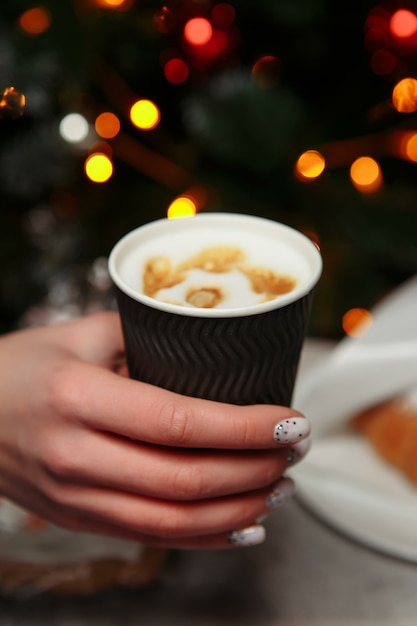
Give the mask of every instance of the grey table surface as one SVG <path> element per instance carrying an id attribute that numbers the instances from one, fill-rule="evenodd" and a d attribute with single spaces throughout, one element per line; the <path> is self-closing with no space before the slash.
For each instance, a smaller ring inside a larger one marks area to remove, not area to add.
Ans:
<path id="1" fill-rule="evenodd" d="M 341 536 L 318 521 L 296 501 L 291 501 L 267 520 L 267 542 L 260 546 L 230 551 L 196 551 L 172 553 L 158 580 L 147 588 L 135 590 L 116 589 L 85 597 L 58 598 L 42 595 L 19 601 L 0 597 L 0 626 L 222 626 L 239 624 L 245 626 L 348 626 L 355 625 L 414 626 L 417 622 L 417 566 L 378 554 Z"/>
<path id="2" fill-rule="evenodd" d="M 236 624 L 249 626 L 417 626 L 417 565 L 380 554 L 352 541 L 317 519 L 295 498 L 266 519 L 267 541 L 259 546 L 228 551 L 194 551 L 172 552 L 157 581 L 142 589 L 113 589 L 86 597 L 56 597 L 40 595 L 24 599 L 12 599 L 0 595 L 0 626 L 232 626 Z"/>

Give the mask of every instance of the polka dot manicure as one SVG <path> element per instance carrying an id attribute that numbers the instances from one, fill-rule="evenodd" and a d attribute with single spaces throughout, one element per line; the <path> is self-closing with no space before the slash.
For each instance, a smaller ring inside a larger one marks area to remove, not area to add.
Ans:
<path id="1" fill-rule="evenodd" d="M 306 438 L 310 434 L 311 430 L 309 422 L 303 417 L 292 417 L 279 422 L 274 428 L 274 438 L 275 442 L 283 445 L 294 444 Z"/>

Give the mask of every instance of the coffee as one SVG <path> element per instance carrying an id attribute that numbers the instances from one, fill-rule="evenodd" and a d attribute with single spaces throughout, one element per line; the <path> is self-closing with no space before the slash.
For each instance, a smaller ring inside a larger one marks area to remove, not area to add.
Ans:
<path id="1" fill-rule="evenodd" d="M 321 273 L 321 257 L 315 245 L 305 236 L 286 225 L 254 216 L 222 213 L 206 213 L 190 218 L 174 220 L 161 219 L 142 226 L 127 234 L 113 248 L 109 261 L 109 269 L 116 288 L 116 295 L 122 323 L 129 373 L 132 378 L 190 396 L 237 404 L 280 404 L 289 405 L 309 314 L 314 288 Z"/>
<path id="2" fill-rule="evenodd" d="M 295 278 L 287 275 L 282 275 L 268 268 L 261 266 L 255 266 L 245 263 L 246 255 L 241 248 L 224 245 L 205 248 L 197 254 L 187 258 L 175 267 L 169 257 L 165 255 L 150 258 L 146 263 L 143 275 L 143 290 L 145 295 L 166 302 L 182 306 L 190 306 L 202 308 L 212 308 L 225 304 L 230 296 L 225 275 L 240 274 L 240 286 L 241 292 L 246 291 L 245 300 L 251 294 L 256 295 L 256 302 L 266 302 L 295 288 L 297 282 Z M 199 269 L 198 276 L 192 272 Z"/>
<path id="3" fill-rule="evenodd" d="M 110 271 L 117 285 L 131 297 L 152 307 L 181 315 L 200 315 L 215 317 L 250 315 L 280 307 L 300 298 L 315 282 L 321 267 L 319 254 L 314 244 L 300 233 L 285 225 L 251 216 L 213 213 L 180 220 L 159 220 L 139 228 L 125 236 L 113 250 L 110 261 Z"/>

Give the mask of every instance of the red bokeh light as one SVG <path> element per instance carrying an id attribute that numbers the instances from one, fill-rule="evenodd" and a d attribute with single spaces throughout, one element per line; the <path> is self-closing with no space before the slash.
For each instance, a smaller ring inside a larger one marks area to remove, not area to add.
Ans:
<path id="1" fill-rule="evenodd" d="M 175 84 L 180 84 L 184 82 L 188 77 L 189 72 L 187 64 L 182 60 L 178 58 L 172 58 L 166 62 L 163 69 L 165 77 L 170 83 Z"/>
<path id="2" fill-rule="evenodd" d="M 184 27 L 184 37 L 187 43 L 194 46 L 202 46 L 207 44 L 213 36 L 213 28 L 209 20 L 203 17 L 195 17 L 187 21 Z"/>
<path id="3" fill-rule="evenodd" d="M 417 15 L 409 10 L 403 9 L 398 9 L 391 17 L 389 26 L 391 34 L 396 38 L 405 39 L 414 36 L 417 32 Z"/>
<path id="4" fill-rule="evenodd" d="M 391 74 L 397 66 L 397 59 L 394 54 L 384 49 L 380 49 L 375 52 L 372 56 L 371 61 L 371 68 L 374 73 L 378 75 L 385 76 Z"/>
<path id="5" fill-rule="evenodd" d="M 212 10 L 211 16 L 213 22 L 215 26 L 226 29 L 230 27 L 233 23 L 236 15 L 234 7 L 232 5 L 225 3 L 221 3 L 215 5 Z"/>

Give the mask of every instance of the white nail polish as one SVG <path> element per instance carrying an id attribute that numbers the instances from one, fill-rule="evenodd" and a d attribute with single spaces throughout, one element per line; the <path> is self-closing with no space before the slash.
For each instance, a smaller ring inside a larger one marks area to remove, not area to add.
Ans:
<path id="1" fill-rule="evenodd" d="M 308 437 L 311 431 L 310 423 L 305 418 L 299 417 L 292 417 L 279 422 L 274 429 L 274 439 L 277 443 L 285 445 L 294 444 Z"/>
<path id="2" fill-rule="evenodd" d="M 293 480 L 287 477 L 283 478 L 275 485 L 270 493 L 267 497 L 267 507 L 269 511 L 275 510 L 277 508 L 282 505 L 285 501 L 293 496 L 295 491 L 295 485 Z"/>
<path id="3" fill-rule="evenodd" d="M 311 445 L 311 440 L 312 439 L 308 438 L 298 443 L 293 445 L 290 449 L 288 453 L 287 458 L 288 465 L 292 466 L 301 461 L 307 454 L 310 449 Z"/>
<path id="4" fill-rule="evenodd" d="M 259 544 L 265 541 L 265 537 L 266 535 L 264 527 L 260 525 L 255 525 L 239 530 L 233 531 L 229 534 L 228 539 L 228 543 L 230 544 L 244 547 Z"/>

